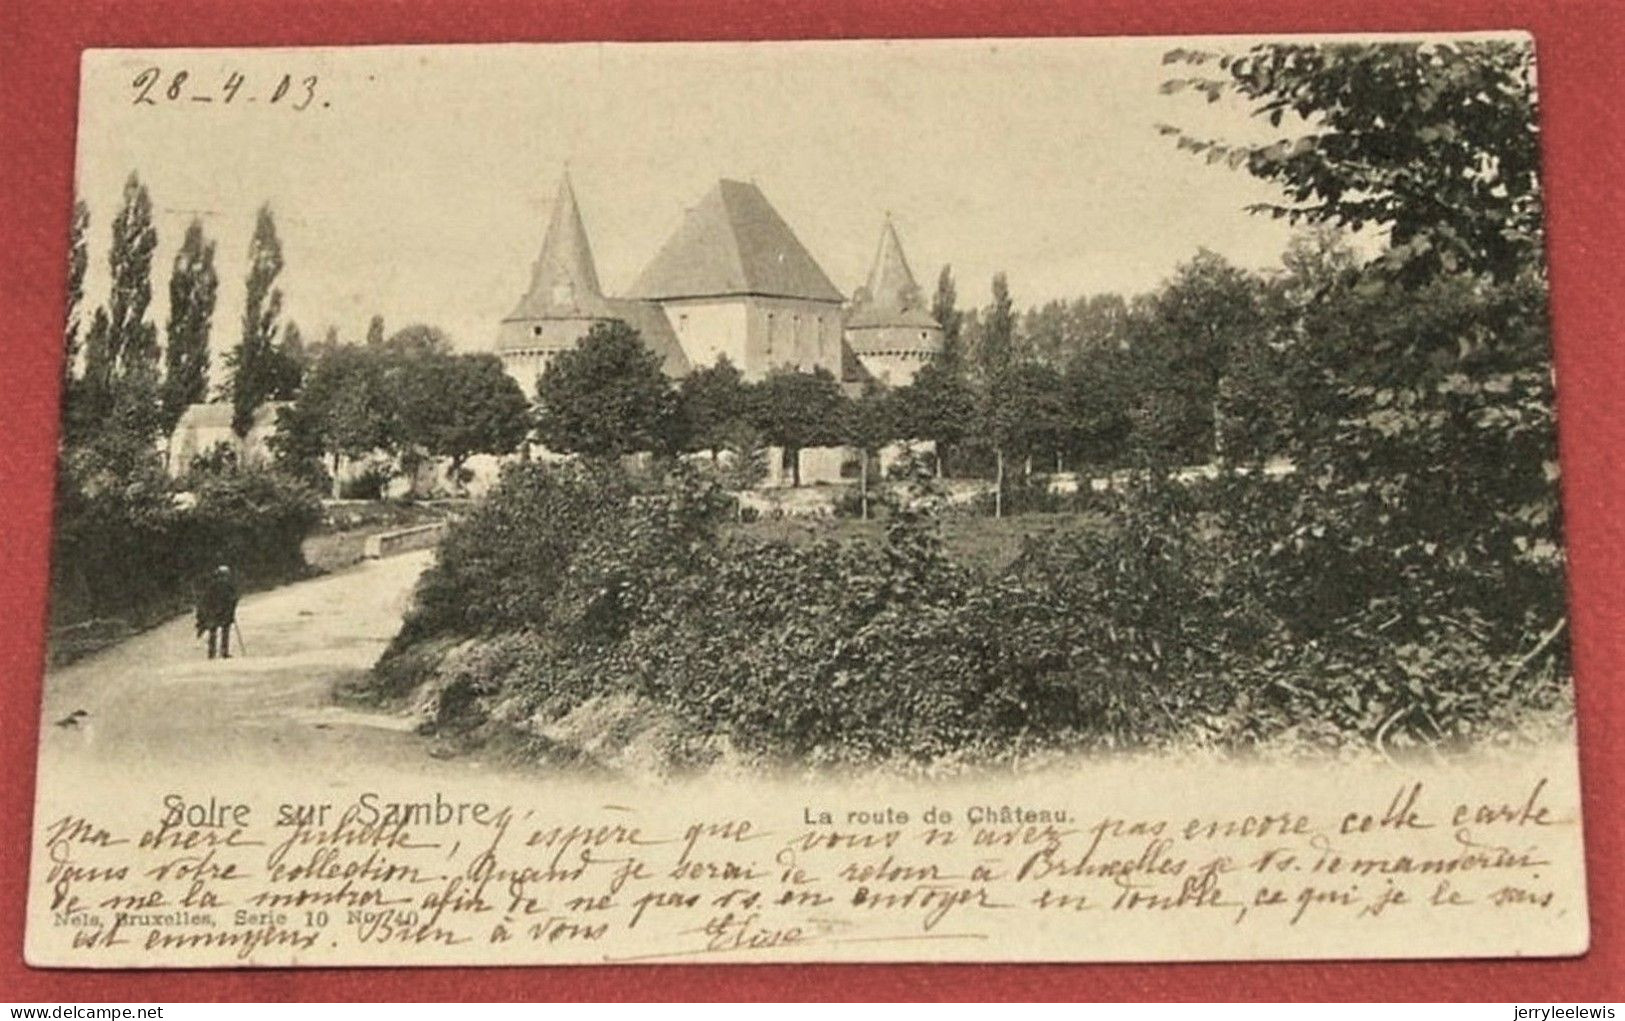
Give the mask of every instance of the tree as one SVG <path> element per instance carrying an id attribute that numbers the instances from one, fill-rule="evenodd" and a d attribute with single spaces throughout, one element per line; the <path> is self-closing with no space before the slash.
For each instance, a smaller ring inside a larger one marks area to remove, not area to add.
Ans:
<path id="1" fill-rule="evenodd" d="M 64 335 L 64 359 L 63 363 L 64 399 L 66 403 L 68 389 L 74 376 L 79 352 L 79 336 L 81 327 L 80 308 L 83 299 L 84 279 L 88 266 L 88 242 L 89 214 L 88 207 L 83 200 L 76 200 L 70 221 L 69 247 Z"/>
<path id="2" fill-rule="evenodd" d="M 895 391 L 894 402 L 899 437 L 906 439 L 931 441 L 935 448 L 935 467 L 939 478 L 944 472 L 944 459 L 974 428 L 977 406 L 975 393 L 962 373 L 941 360 L 935 360 L 922 367 L 910 384 Z"/>
<path id="3" fill-rule="evenodd" d="M 108 260 L 110 279 L 108 301 L 97 309 L 85 338 L 83 373 L 70 392 L 63 437 L 70 445 L 88 442 L 108 431 L 116 419 L 120 427 L 134 430 L 129 437 L 136 446 L 150 448 L 162 425 L 157 406 L 145 409 L 141 402 L 157 399 L 157 358 L 156 326 L 145 318 L 151 299 L 150 263 L 156 243 L 150 196 L 134 173 L 126 180 L 121 207 L 112 224 Z"/>
<path id="4" fill-rule="evenodd" d="M 381 346 L 385 340 L 385 324 L 382 316 L 374 314 L 369 321 L 365 341 L 368 347 L 373 348 Z"/>
<path id="5" fill-rule="evenodd" d="M 961 331 L 963 315 L 956 307 L 957 291 L 950 265 L 944 264 L 939 274 L 930 314 L 943 330 L 943 347 L 939 358 L 943 365 L 956 373 L 963 369 L 964 355 Z"/>
<path id="6" fill-rule="evenodd" d="M 530 432 L 529 404 L 523 392 L 495 356 L 480 354 L 453 355 L 431 354 L 411 360 L 400 374 L 398 391 L 402 441 L 420 448 L 427 456 L 449 458 L 447 477 L 460 486 L 466 483 L 463 465 L 472 454 L 506 454 L 517 448 Z"/>
<path id="7" fill-rule="evenodd" d="M 65 423 L 65 437 L 71 445 L 81 442 L 92 432 L 100 428 L 111 406 L 114 356 L 110 337 L 111 325 L 106 308 L 98 306 L 93 316 L 84 341 L 84 368 L 68 407 L 68 417 Z"/>
<path id="8" fill-rule="evenodd" d="M 1133 398 L 1132 354 L 1113 347 L 1100 349 L 1074 358 L 1062 374 L 1063 429 L 1060 444 L 1061 448 L 1081 460 L 1084 468 L 1097 467 L 1109 469 L 1123 465 L 1130 431 L 1130 410 Z"/>
<path id="9" fill-rule="evenodd" d="M 993 276 L 992 287 L 993 301 L 988 308 L 978 350 L 979 367 L 984 378 L 991 379 L 1004 373 L 1013 363 L 1016 357 L 1015 316 L 1006 275 L 1002 272 Z"/>
<path id="10" fill-rule="evenodd" d="M 682 380 L 678 388 L 677 399 L 685 445 L 688 449 L 711 452 L 713 460 L 737 438 L 739 423 L 751 420 L 751 393 L 740 372 L 726 357 L 720 355 L 714 365 L 695 369 Z"/>
<path id="11" fill-rule="evenodd" d="M 307 364 L 312 365 L 328 353 L 344 345 L 340 337 L 337 327 L 333 325 L 329 325 L 323 335 L 322 339 L 308 348 L 306 352 Z"/>
<path id="12" fill-rule="evenodd" d="M 369 324 L 369 346 L 380 348 L 395 357 L 408 358 L 450 354 L 454 346 L 449 336 L 438 327 L 417 323 L 403 328 L 376 344 L 371 340 L 372 328 Z M 382 332 L 382 319 L 375 316 L 374 321 Z"/>
<path id="13" fill-rule="evenodd" d="M 863 519 L 868 520 L 870 499 L 870 462 L 884 446 L 898 438 L 898 424 L 892 391 L 871 384 L 856 398 L 848 401 L 844 418 L 845 441 L 859 451 L 860 473 L 860 512 Z"/>
<path id="14" fill-rule="evenodd" d="M 284 265 L 283 255 L 270 206 L 264 204 L 259 209 L 248 255 L 249 263 L 240 343 L 227 357 L 231 378 L 227 388 L 233 405 L 233 428 L 239 436 L 245 436 L 252 425 L 255 410 L 266 401 L 286 377 L 275 348 L 283 294 L 274 284 Z"/>
<path id="15" fill-rule="evenodd" d="M 562 351 L 548 363 L 538 380 L 536 406 L 537 436 L 543 444 L 554 451 L 610 458 L 645 451 L 666 452 L 675 449 L 673 441 L 676 398 L 661 368 L 661 358 L 647 348 L 637 330 L 618 320 L 596 323 L 575 349 Z"/>
<path id="16" fill-rule="evenodd" d="M 279 461 L 303 478 L 315 475 L 304 467 L 311 457 L 326 458 L 331 464 L 330 474 L 336 479 L 343 459 L 364 458 L 378 451 L 393 451 L 399 442 L 398 401 L 389 380 L 386 361 L 379 351 L 368 348 L 342 345 L 322 353 L 313 364 L 294 403 L 279 413 L 277 431 L 270 441 Z"/>
<path id="17" fill-rule="evenodd" d="M 151 299 L 151 259 L 157 243 L 150 195 L 133 172 L 126 181 L 121 208 L 112 225 L 112 243 L 109 250 L 110 290 L 107 306 L 109 359 L 104 369 L 111 375 L 103 383 L 112 384 L 111 374 L 154 367 L 158 356 L 156 326 L 145 318 Z"/>
<path id="18" fill-rule="evenodd" d="M 1023 459 L 1025 476 L 1031 476 L 1034 459 L 1040 455 L 1048 455 L 1059 471 L 1069 431 L 1066 396 L 1063 376 L 1057 368 L 1043 361 L 1029 359 L 1018 364 L 1014 372 L 1023 422 L 1014 439 L 1014 450 Z"/>
<path id="19" fill-rule="evenodd" d="M 1009 459 L 1023 459 L 1030 469 L 1031 457 L 1048 443 L 1057 444 L 1062 414 L 1061 378 L 1054 369 L 1033 361 L 1013 362 L 988 378 L 981 392 L 979 427 L 992 446 L 995 454 L 995 517 L 1002 517 Z"/>
<path id="20" fill-rule="evenodd" d="M 1170 125 L 1159 130 L 1176 137 L 1180 147 L 1281 185 L 1286 201 L 1254 205 L 1253 210 L 1300 223 L 1329 223 L 1357 230 L 1369 225 L 1387 228 L 1392 243 L 1378 268 L 1412 285 L 1459 270 L 1509 281 L 1542 263 L 1538 141 L 1531 48 L 1512 39 L 1438 42 L 1265 44 L 1236 53 L 1175 49 L 1163 61 L 1220 72 L 1166 81 L 1163 92 L 1197 89 L 1214 101 L 1227 94 L 1238 96 L 1254 114 L 1278 128 L 1286 122 L 1303 133 L 1266 144 L 1235 144 L 1196 138 Z"/>
<path id="21" fill-rule="evenodd" d="M 1021 334 L 1025 351 L 1028 356 L 1042 363 L 1058 367 L 1065 364 L 1073 339 L 1071 330 L 1070 311 L 1066 304 L 1057 299 L 1038 307 L 1030 309 L 1021 317 Z"/>
<path id="22" fill-rule="evenodd" d="M 819 367 L 812 372 L 783 369 L 770 374 L 758 385 L 757 424 L 768 444 L 780 447 L 791 469 L 793 486 L 800 486 L 800 452 L 803 448 L 833 445 L 841 442 L 841 425 L 844 397 L 839 384 L 829 372 Z"/>
<path id="23" fill-rule="evenodd" d="M 1286 454 L 1293 441 L 1296 395 L 1293 388 L 1294 377 L 1301 368 L 1301 360 L 1291 358 L 1291 352 L 1277 346 L 1270 336 L 1260 333 L 1238 340 L 1230 349 L 1225 370 L 1215 395 L 1215 416 L 1216 442 L 1227 462 L 1261 464 L 1273 456 Z"/>
<path id="24" fill-rule="evenodd" d="M 768 456 L 760 430 L 749 419 L 737 419 L 727 428 L 725 448 L 731 456 L 724 464 L 722 475 L 723 485 L 737 492 L 752 489 L 769 475 Z M 736 515 L 742 519 L 744 508 L 743 500 L 736 500 Z"/>
<path id="25" fill-rule="evenodd" d="M 336 478 L 325 463 L 330 454 L 324 423 L 305 399 L 307 392 L 301 392 L 301 399 L 278 410 L 275 430 L 266 441 L 273 454 L 275 469 L 283 475 L 301 481 L 315 492 L 336 494 Z M 332 459 L 337 465 L 337 455 Z"/>
<path id="26" fill-rule="evenodd" d="M 290 320 L 283 327 L 280 340 L 272 349 L 266 372 L 267 387 L 266 398 L 273 401 L 289 401 L 295 398 L 301 387 L 310 357 L 305 347 L 302 332 L 296 323 Z"/>
<path id="27" fill-rule="evenodd" d="M 1115 351 L 1128 348 L 1130 338 L 1129 332 L 1130 304 L 1119 294 L 1104 293 L 1074 300 L 1068 310 L 1067 319 L 1068 336 L 1063 364 L 1079 358 L 1092 357 L 1103 351 Z"/>
<path id="28" fill-rule="evenodd" d="M 1232 348 L 1269 329 L 1261 308 L 1261 284 L 1256 278 L 1203 248 L 1139 309 L 1132 328 L 1140 381 L 1135 417 L 1135 445 L 1154 461 L 1170 464 L 1199 462 L 1222 453 L 1219 446 L 1220 431 L 1215 414 L 1220 382 Z"/>
<path id="29" fill-rule="evenodd" d="M 170 302 L 164 357 L 165 371 L 161 394 L 164 432 L 172 432 L 188 405 L 204 401 L 207 397 L 209 366 L 209 338 L 218 285 L 214 262 L 215 244 L 204 239 L 201 221 L 194 219 L 188 226 L 182 245 L 175 256 L 170 281 Z"/>
<path id="30" fill-rule="evenodd" d="M 1184 147 L 1279 185 L 1284 198 L 1256 210 L 1308 224 L 1385 230 L 1388 249 L 1364 267 L 1290 285 L 1289 352 L 1315 386 L 1294 452 L 1299 471 L 1279 492 L 1291 497 L 1274 545 L 1277 575 L 1296 579 L 1284 599 L 1313 608 L 1319 626 L 1370 636 L 1379 621 L 1382 643 L 1430 640 L 1465 618 L 1479 641 L 1510 655 L 1537 629 L 1546 635 L 1518 660 L 1547 651 L 1563 619 L 1553 428 L 1531 48 L 1520 40 L 1267 45 L 1229 54 L 1175 50 L 1165 59 L 1217 73 L 1169 82 L 1166 90 L 1200 89 L 1214 101 L 1231 95 L 1290 136 L 1265 145 L 1211 142 L 1165 127 Z"/>

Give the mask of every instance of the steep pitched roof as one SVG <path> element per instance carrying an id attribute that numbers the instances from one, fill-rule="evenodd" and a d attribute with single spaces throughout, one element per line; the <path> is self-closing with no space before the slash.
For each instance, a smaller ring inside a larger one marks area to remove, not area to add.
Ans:
<path id="1" fill-rule="evenodd" d="M 682 223 L 643 271 L 628 296 L 648 300 L 750 294 L 840 303 L 843 297 L 756 185 L 723 179 L 686 215 Z"/>
<path id="2" fill-rule="evenodd" d="M 937 329 L 939 325 L 926 309 L 923 296 L 908 264 L 893 224 L 888 217 L 883 227 L 875 258 L 866 285 L 855 294 L 847 323 L 848 329 L 858 329 L 897 326 Z"/>
<path id="3" fill-rule="evenodd" d="M 507 318 L 511 320 L 604 318 L 611 315 L 598 278 L 590 246 L 569 177 L 565 175 L 561 181 L 541 250 L 532 268 L 532 281 L 527 292 Z"/>

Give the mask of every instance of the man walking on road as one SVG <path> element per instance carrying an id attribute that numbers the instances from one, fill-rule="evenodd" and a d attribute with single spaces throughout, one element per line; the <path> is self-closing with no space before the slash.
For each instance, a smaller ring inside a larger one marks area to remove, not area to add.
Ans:
<path id="1" fill-rule="evenodd" d="M 211 660 L 216 657 L 218 636 L 218 650 L 222 658 L 230 658 L 230 632 L 234 622 L 238 593 L 234 579 L 228 566 L 221 565 L 201 586 L 196 611 L 196 627 L 198 635 L 208 632 L 208 655 Z"/>

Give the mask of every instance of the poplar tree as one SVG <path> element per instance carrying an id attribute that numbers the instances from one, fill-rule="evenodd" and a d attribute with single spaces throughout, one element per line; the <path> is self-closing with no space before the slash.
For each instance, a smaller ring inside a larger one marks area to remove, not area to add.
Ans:
<path id="1" fill-rule="evenodd" d="M 79 336 L 81 327 L 80 308 L 83 299 L 84 279 L 88 266 L 88 240 L 89 212 L 85 202 L 80 200 L 75 202 L 70 223 L 70 233 L 65 317 L 63 377 L 65 386 L 72 380 L 79 351 Z"/>
<path id="2" fill-rule="evenodd" d="M 231 374 L 228 388 L 233 407 L 232 429 L 240 436 L 245 436 L 252 425 L 254 413 L 276 388 L 278 375 L 275 345 L 283 294 L 274 284 L 284 265 L 283 254 L 269 204 L 260 207 L 249 249 L 249 264 L 240 344 L 227 356 Z"/>
<path id="3" fill-rule="evenodd" d="M 993 302 L 988 308 L 979 354 L 980 366 L 985 377 L 992 379 L 1009 369 L 1015 354 L 1015 315 L 1006 275 L 1001 272 L 993 276 L 992 285 Z"/>
<path id="4" fill-rule="evenodd" d="M 149 192 L 133 172 L 126 181 L 120 210 L 112 225 L 112 243 L 109 251 L 110 291 L 107 305 L 109 358 L 105 367 L 110 376 L 104 381 L 111 386 L 113 373 L 128 375 L 134 370 L 155 372 L 158 353 L 156 326 L 146 318 L 152 295 L 151 264 L 157 241 Z"/>
<path id="5" fill-rule="evenodd" d="M 1019 389 L 1014 356 L 1014 334 L 1015 316 L 1006 276 L 1002 271 L 994 276 L 992 282 L 993 301 L 988 310 L 987 319 L 979 351 L 983 388 L 982 425 L 995 450 L 995 517 L 1002 517 L 1006 474 L 1006 455 L 1021 426 L 1017 395 Z"/>
<path id="6" fill-rule="evenodd" d="M 939 274 L 931 308 L 931 315 L 942 329 L 943 347 L 938 360 L 943 367 L 956 373 L 963 369 L 963 350 L 961 332 L 963 313 L 956 308 L 957 290 L 950 265 L 944 264 Z"/>
<path id="7" fill-rule="evenodd" d="M 156 328 L 146 317 L 151 298 L 151 262 L 157 239 L 149 194 L 133 172 L 125 183 L 121 207 L 111 226 L 111 242 L 108 254 L 110 277 L 108 301 L 97 310 L 85 339 L 85 365 L 68 424 L 69 440 L 74 443 L 116 428 L 137 448 L 155 437 L 161 425 L 157 403 L 158 355 Z"/>
<path id="8" fill-rule="evenodd" d="M 182 245 L 175 256 L 169 285 L 170 303 L 164 356 L 165 372 L 161 395 L 165 433 L 172 431 L 189 405 L 204 401 L 207 395 L 209 367 L 209 338 L 218 287 L 218 277 L 214 266 L 215 244 L 205 239 L 201 222 L 195 218 L 188 226 Z"/>

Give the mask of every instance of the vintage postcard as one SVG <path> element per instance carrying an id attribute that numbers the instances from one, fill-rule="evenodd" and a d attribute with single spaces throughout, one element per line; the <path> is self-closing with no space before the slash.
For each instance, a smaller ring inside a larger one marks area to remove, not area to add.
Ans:
<path id="1" fill-rule="evenodd" d="M 859 961 L 1104 961 L 1578 955 L 1588 941 L 1547 308 L 1534 43 L 1508 32 L 1468 36 L 771 42 L 88 51 L 83 56 L 50 613 L 26 945 L 32 965 L 85 968 Z"/>

